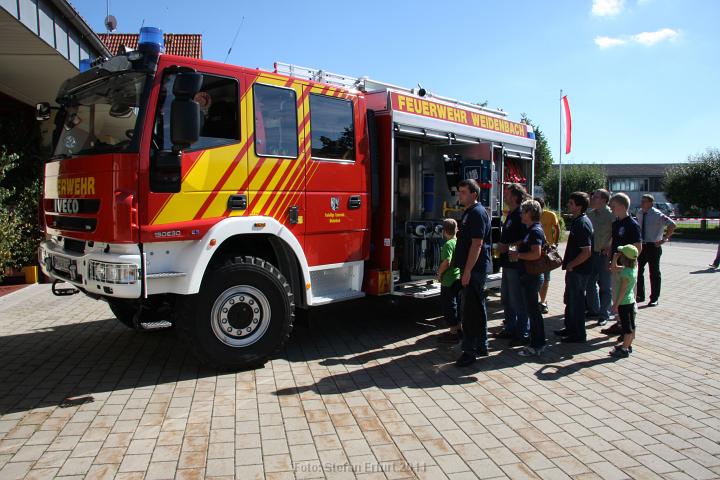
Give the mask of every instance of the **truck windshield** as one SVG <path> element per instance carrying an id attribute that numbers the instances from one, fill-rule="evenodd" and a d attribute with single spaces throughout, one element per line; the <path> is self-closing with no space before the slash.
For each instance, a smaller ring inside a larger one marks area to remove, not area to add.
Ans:
<path id="1" fill-rule="evenodd" d="M 57 140 L 53 158 L 96 153 L 111 153 L 128 151 L 133 142 L 147 74 L 138 72 L 129 72 L 102 79 L 70 95 L 56 118 L 56 127 L 55 136 Z"/>

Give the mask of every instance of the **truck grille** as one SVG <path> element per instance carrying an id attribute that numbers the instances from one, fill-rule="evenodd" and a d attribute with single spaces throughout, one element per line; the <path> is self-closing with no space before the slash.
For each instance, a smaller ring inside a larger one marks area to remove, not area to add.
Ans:
<path id="1" fill-rule="evenodd" d="M 93 218 L 67 217 L 63 216 L 49 216 L 49 223 L 53 228 L 65 230 L 87 232 L 93 232 L 96 228 L 97 224 L 97 220 Z"/>

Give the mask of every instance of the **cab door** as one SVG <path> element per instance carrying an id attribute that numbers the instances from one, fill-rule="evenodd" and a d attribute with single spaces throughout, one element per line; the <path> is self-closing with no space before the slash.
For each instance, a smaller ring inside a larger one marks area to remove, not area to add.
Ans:
<path id="1" fill-rule="evenodd" d="M 369 252 L 369 229 L 368 164 L 369 164 L 364 105 L 359 101 L 358 97 L 333 88 L 313 86 L 305 103 L 309 111 L 309 149 L 310 158 L 306 168 L 306 198 L 307 202 L 306 255 L 310 266 L 336 264 L 366 260 Z"/>
<path id="2" fill-rule="evenodd" d="M 288 228 L 296 237 L 300 244 L 304 245 L 306 207 L 305 182 L 307 156 L 304 151 L 306 114 L 303 103 L 304 88 L 301 82 L 270 74 L 260 74 L 256 76 L 249 76 L 248 107 L 245 113 L 251 143 L 248 153 L 249 180 L 248 187 L 248 215 L 273 217 Z"/>

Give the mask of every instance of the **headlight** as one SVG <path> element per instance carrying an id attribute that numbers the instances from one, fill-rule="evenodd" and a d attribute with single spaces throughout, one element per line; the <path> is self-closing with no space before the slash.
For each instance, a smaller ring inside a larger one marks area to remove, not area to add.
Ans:
<path id="1" fill-rule="evenodd" d="M 89 263 L 89 277 L 94 280 L 102 283 L 121 284 L 133 284 L 137 282 L 138 278 L 138 269 L 137 265 L 127 264 L 108 263 L 92 260 Z"/>

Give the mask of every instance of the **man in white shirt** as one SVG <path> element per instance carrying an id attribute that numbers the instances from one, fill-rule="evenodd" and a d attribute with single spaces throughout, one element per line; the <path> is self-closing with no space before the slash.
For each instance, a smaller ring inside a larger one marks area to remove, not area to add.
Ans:
<path id="1" fill-rule="evenodd" d="M 641 197 L 641 209 L 638 213 L 637 221 L 640 226 L 643 245 L 638 260 L 637 303 L 645 301 L 645 291 L 644 276 L 645 266 L 649 265 L 650 287 L 650 294 L 648 306 L 657 306 L 661 288 L 660 258 L 662 253 L 662 244 L 669 241 L 676 227 L 676 223 L 671 219 L 654 207 L 654 197 L 648 193 Z"/>

